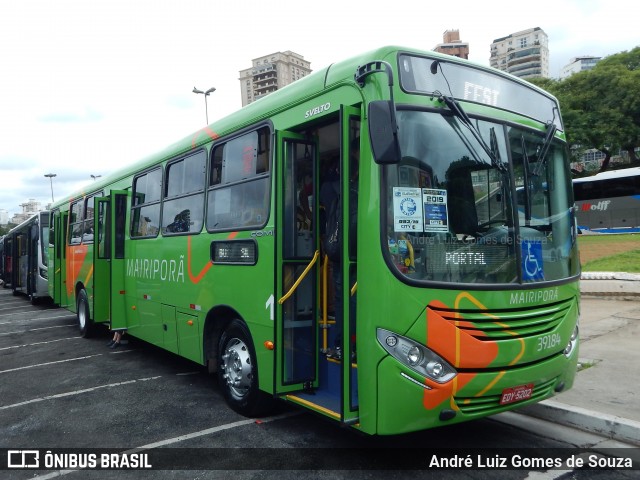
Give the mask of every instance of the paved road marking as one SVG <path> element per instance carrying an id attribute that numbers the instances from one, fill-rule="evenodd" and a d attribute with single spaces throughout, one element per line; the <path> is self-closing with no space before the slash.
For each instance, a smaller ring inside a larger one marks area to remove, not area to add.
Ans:
<path id="1" fill-rule="evenodd" d="M 100 389 L 117 387 L 134 383 L 155 380 L 163 376 L 154 376 L 115 383 L 97 386 L 84 389 L 61 393 L 37 398 L 9 405 L 0 406 L 0 410 L 4 410 L 17 407 L 48 400 L 72 396 L 78 395 L 95 391 Z"/>
<path id="2" fill-rule="evenodd" d="M 4 311 L 11 310 L 20 309 L 24 308 L 25 310 L 30 306 L 28 305 L 21 306 L 23 305 L 15 307 L 10 307 L 4 306 L 0 308 L 0 311 Z M 28 311 L 30 311 L 29 309 Z"/>
<path id="3" fill-rule="evenodd" d="M 17 319 L 20 320 L 44 320 L 53 319 L 66 318 L 73 319 L 77 318 L 76 316 L 68 313 L 63 315 L 62 315 L 38 317 L 23 319 Z M 14 317 L 19 314 L 14 313 L 10 313 L 8 314 L 0 314 L 0 317 L 14 316 Z M 28 313 L 33 313 L 31 312 L 24 312 L 25 314 Z M 6 323 L 15 323 L 13 322 L 3 322 Z"/>
<path id="4" fill-rule="evenodd" d="M 0 351 L 5 350 L 7 350 L 17 348 L 27 347 L 46 344 L 63 341 L 68 340 L 77 339 L 81 339 L 82 337 L 77 336 L 75 337 L 70 337 L 59 339 L 51 340 L 49 341 L 37 342 L 29 344 L 16 345 L 12 346 L 4 347 L 0 347 Z"/>
<path id="5" fill-rule="evenodd" d="M 47 327 L 43 327 L 31 329 L 19 331 L 0 333 L 0 336 L 5 336 L 13 334 L 19 334 L 34 331 L 45 330 L 49 329 L 67 327 L 72 327 L 77 325 L 75 324 L 68 324 L 64 325 L 52 326 Z"/>
<path id="6" fill-rule="evenodd" d="M 9 313 L 4 313 L 0 314 L 0 316 L 4 317 L 9 316 L 13 316 L 25 314 L 37 314 L 40 312 L 45 312 L 48 310 L 38 310 L 34 313 L 33 309 L 28 306 L 9 307 L 2 305 L 4 306 L 0 306 L 0 312 L 4 312 L 12 310 L 21 310 L 21 311 Z M 67 312 L 66 316 L 69 316 L 70 312 Z M 54 311 L 56 310 L 51 310 Z"/>
<path id="7" fill-rule="evenodd" d="M 0 374 L 23 370 L 43 366 L 68 362 L 86 359 L 99 356 L 103 354 L 95 354 L 97 355 L 92 355 L 62 360 L 32 365 L 20 367 L 4 370 L 0 370 Z"/>
<path id="8" fill-rule="evenodd" d="M 191 439 L 239 427 L 256 423 L 256 419 L 246 419 L 222 425 L 184 435 L 155 442 L 122 452 L 122 454 L 138 453 L 142 451 L 165 446 Z M 87 472 L 83 470 L 58 470 L 48 474 L 31 478 L 42 480 L 46 480 L 81 471 Z M 260 419 L 260 423 L 266 423 L 275 421 L 302 414 L 304 412 L 296 411 Z"/>

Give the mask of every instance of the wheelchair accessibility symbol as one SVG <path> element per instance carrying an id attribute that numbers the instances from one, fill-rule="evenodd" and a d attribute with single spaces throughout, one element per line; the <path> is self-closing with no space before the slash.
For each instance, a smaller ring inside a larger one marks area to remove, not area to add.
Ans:
<path id="1" fill-rule="evenodd" d="M 538 280 L 543 280 L 544 278 L 543 260 L 542 251 L 542 246 L 541 242 L 523 241 L 522 246 L 523 280 L 527 281 Z"/>

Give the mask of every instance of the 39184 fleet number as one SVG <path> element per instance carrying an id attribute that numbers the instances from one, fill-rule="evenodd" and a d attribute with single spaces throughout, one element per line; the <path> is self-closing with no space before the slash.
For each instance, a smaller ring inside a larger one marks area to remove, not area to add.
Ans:
<path id="1" fill-rule="evenodd" d="M 538 337 L 537 344 L 537 351 L 539 352 L 545 350 L 554 348 L 562 345 L 562 341 L 560 333 L 552 333 L 554 334 L 549 334 Z"/>

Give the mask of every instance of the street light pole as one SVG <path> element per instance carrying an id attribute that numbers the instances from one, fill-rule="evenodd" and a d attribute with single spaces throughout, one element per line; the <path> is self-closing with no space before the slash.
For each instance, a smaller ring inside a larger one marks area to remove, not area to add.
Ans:
<path id="1" fill-rule="evenodd" d="M 92 177 L 95 182 L 96 180 L 96 179 L 101 177 L 101 175 L 95 175 L 91 174 L 90 177 L 91 175 L 91 179 Z"/>
<path id="2" fill-rule="evenodd" d="M 47 173 L 49 174 L 45 174 L 44 177 L 48 177 L 50 180 L 51 187 L 51 191 L 52 203 L 54 203 L 54 199 L 52 181 L 53 177 L 56 177 L 57 175 L 53 173 Z"/>
<path id="3" fill-rule="evenodd" d="M 203 94 L 204 96 L 205 102 L 206 122 L 208 126 L 209 123 L 208 119 L 208 115 L 207 96 L 208 96 L 216 90 L 215 86 L 205 91 L 202 91 L 194 87 L 192 91 L 194 93 L 199 94 Z"/>

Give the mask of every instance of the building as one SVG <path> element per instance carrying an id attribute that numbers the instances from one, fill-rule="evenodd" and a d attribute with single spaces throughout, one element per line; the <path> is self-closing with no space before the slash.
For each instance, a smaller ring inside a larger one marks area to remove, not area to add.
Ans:
<path id="1" fill-rule="evenodd" d="M 582 56 L 580 57 L 576 57 L 571 59 L 570 63 L 564 66 L 561 71 L 560 75 L 560 79 L 564 79 L 576 73 L 593 69 L 598 61 L 603 57 L 587 56 Z"/>
<path id="2" fill-rule="evenodd" d="M 549 79 L 549 62 L 548 35 L 541 29 L 537 27 L 511 34 L 505 37 L 495 39 L 491 45 L 490 66 L 522 78 L 544 77 Z"/>
<path id="3" fill-rule="evenodd" d="M 293 82 L 298 79 L 308 75 L 312 72 L 309 61 L 304 60 L 303 56 L 290 51 L 278 52 L 258 58 L 252 60 L 252 67 L 239 72 L 240 78 L 242 101 L 242 106 L 249 104 Z"/>
<path id="4" fill-rule="evenodd" d="M 433 50 L 437 52 L 446 54 L 465 59 L 469 59 L 469 44 L 460 40 L 459 30 L 446 30 L 443 34 L 443 43 L 438 44 Z"/>
<path id="5" fill-rule="evenodd" d="M 14 215 L 11 220 L 11 223 L 18 225 L 31 217 L 42 209 L 41 204 L 34 199 L 29 199 L 29 201 L 22 204 L 19 206 L 22 208 L 22 212 Z"/>
<path id="6" fill-rule="evenodd" d="M 7 210 L 5 209 L 0 209 L 0 226 L 3 226 L 8 224 L 9 222 L 9 214 Z"/>

